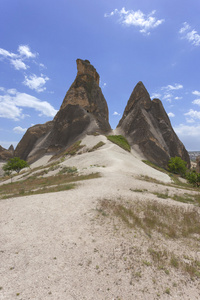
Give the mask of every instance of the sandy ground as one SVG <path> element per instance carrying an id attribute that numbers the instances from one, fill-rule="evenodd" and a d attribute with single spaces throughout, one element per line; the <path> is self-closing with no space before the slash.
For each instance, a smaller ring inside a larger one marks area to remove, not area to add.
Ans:
<path id="1" fill-rule="evenodd" d="M 22 299 L 47 300 L 68 300 L 79 299 L 96 300 L 163 299 L 200 299 L 200 285 L 197 279 L 192 279 L 178 270 L 170 269 L 170 275 L 155 267 L 142 264 L 147 258 L 147 248 L 152 247 L 159 249 L 170 249 L 181 255 L 186 254 L 200 260 L 200 255 L 197 243 L 186 245 L 183 240 L 173 241 L 162 238 L 158 240 L 149 238 L 141 231 L 136 230 L 131 231 L 118 224 L 115 219 L 102 217 L 98 212 L 99 201 L 104 199 L 119 201 L 125 200 L 134 201 L 143 201 L 154 200 L 155 196 L 149 192 L 157 191 L 165 192 L 166 186 L 139 180 L 138 176 L 147 175 L 168 184 L 171 180 L 168 176 L 153 169 L 142 163 L 138 154 L 134 151 L 130 154 L 109 142 L 102 136 L 93 137 L 89 136 L 83 142 L 89 149 L 102 140 L 107 144 L 92 153 L 85 152 L 62 162 L 63 166 L 76 166 L 80 173 L 100 172 L 102 176 L 99 178 L 80 182 L 76 189 L 62 192 L 14 198 L 0 201 L 0 299 L 5 300 Z M 184 206 L 185 204 L 164 199 L 166 204 Z M 134 189 L 146 189 L 149 193 L 133 193 Z M 170 192 L 182 192 L 172 188 L 166 187 Z M 43 163 L 47 162 L 46 156 Z"/>

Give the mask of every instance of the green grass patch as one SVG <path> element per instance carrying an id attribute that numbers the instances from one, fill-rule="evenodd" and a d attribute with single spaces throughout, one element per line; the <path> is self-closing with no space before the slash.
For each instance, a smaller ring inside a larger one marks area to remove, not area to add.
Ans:
<path id="1" fill-rule="evenodd" d="M 62 167 L 62 168 L 59 172 L 59 174 L 63 174 L 68 173 L 69 174 L 73 174 L 77 173 L 77 168 L 75 167 L 70 167 L 64 166 L 66 167 Z"/>
<path id="2" fill-rule="evenodd" d="M 119 146 L 125 150 L 129 152 L 131 151 L 131 148 L 127 140 L 124 136 L 120 135 L 111 135 L 107 136 L 107 139 L 112 142 Z"/>
<path id="3" fill-rule="evenodd" d="M 102 141 L 99 142 L 94 146 L 90 149 L 89 148 L 88 152 L 92 152 L 98 149 L 104 145 L 106 144 Z"/>

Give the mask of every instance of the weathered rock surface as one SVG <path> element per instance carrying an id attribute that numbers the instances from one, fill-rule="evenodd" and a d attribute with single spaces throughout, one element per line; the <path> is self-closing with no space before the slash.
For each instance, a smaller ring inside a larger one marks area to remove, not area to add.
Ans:
<path id="1" fill-rule="evenodd" d="M 12 144 L 7 151 L 7 149 L 6 149 L 1 146 L 0 147 L 0 161 L 5 161 L 13 157 L 14 152 L 14 148 Z"/>
<path id="2" fill-rule="evenodd" d="M 151 101 L 150 97 L 145 87 L 142 82 L 139 82 L 134 89 L 129 99 L 123 115 L 117 127 L 121 130 L 128 139 L 132 146 L 141 151 L 144 157 L 155 164 L 166 168 L 170 157 L 178 156 L 187 162 L 188 166 L 190 166 L 190 158 L 184 146 L 177 136 L 172 127 L 168 116 L 166 113 L 161 101 L 158 99 L 154 99 Z"/>
<path id="3" fill-rule="evenodd" d="M 99 132 L 105 134 L 111 130 L 108 119 L 108 109 L 106 101 L 99 86 L 99 75 L 94 67 L 86 60 L 77 59 L 77 75 L 73 83 L 68 91 L 58 112 L 52 121 L 42 125 L 36 125 L 28 129 L 22 139 L 17 146 L 14 156 L 18 156 L 30 163 L 38 159 L 46 153 L 55 153 L 64 149 L 85 134 L 90 133 Z"/>

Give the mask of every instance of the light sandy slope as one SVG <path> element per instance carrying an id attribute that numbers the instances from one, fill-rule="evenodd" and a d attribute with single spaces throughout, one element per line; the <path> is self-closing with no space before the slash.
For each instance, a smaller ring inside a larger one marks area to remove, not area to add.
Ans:
<path id="1" fill-rule="evenodd" d="M 44 300 L 49 299 L 57 300 L 85 299 L 89 300 L 114 299 L 200 299 L 198 280 L 192 280 L 178 270 L 170 270 L 170 275 L 154 267 L 147 266 L 141 263 L 147 259 L 147 248 L 152 247 L 159 249 L 167 248 L 178 254 L 191 256 L 200 260 L 196 245 L 186 245 L 182 240 L 178 241 L 168 240 L 160 238 L 156 240 L 146 236 L 142 231 L 135 230 L 131 231 L 118 225 L 113 218 L 102 218 L 98 213 L 99 200 L 105 199 L 119 201 L 141 201 L 154 200 L 155 196 L 150 193 L 137 193 L 132 191 L 136 189 L 146 189 L 150 191 L 165 191 L 181 193 L 181 191 L 155 183 L 144 182 L 136 178 L 140 175 L 146 175 L 165 182 L 170 181 L 168 176 L 147 166 L 139 160 L 136 153 L 130 154 L 109 142 L 103 136 L 93 137 L 89 136 L 83 142 L 89 150 L 101 139 L 107 144 L 100 149 L 89 153 L 84 153 L 66 160 L 61 164 L 69 166 L 76 166 L 80 173 L 102 172 L 101 178 L 80 182 L 76 189 L 64 192 L 14 198 L 0 201 L 0 288 L 0 300 L 24 299 Z M 164 201 L 170 205 L 186 205 L 168 199 Z M 170 288 L 170 294 L 165 292 Z"/>

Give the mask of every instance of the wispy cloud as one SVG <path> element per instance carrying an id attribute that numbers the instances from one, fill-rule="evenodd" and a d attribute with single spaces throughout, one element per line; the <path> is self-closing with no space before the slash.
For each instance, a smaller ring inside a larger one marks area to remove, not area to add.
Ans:
<path id="1" fill-rule="evenodd" d="M 26 59 L 35 58 L 37 54 L 32 52 L 29 47 L 28 45 L 20 45 L 18 48 L 17 53 L 9 52 L 8 50 L 1 48 L 0 49 L 0 59 L 7 59 L 10 63 L 16 70 L 21 70 L 19 69 L 25 70 L 29 67 L 28 66 L 25 62 Z"/>
<path id="2" fill-rule="evenodd" d="M 165 101 L 171 102 L 173 97 L 173 95 L 171 94 L 167 94 L 169 93 L 163 95 L 162 100 L 167 100 Z"/>
<path id="3" fill-rule="evenodd" d="M 49 79 L 46 75 L 45 77 L 42 73 L 39 77 L 34 74 L 30 76 L 25 76 L 25 80 L 24 80 L 23 84 L 29 87 L 29 88 L 38 92 L 42 92 L 42 91 L 46 90 L 46 86 L 45 88 L 44 86 Z"/>
<path id="4" fill-rule="evenodd" d="M 14 127 L 13 130 L 15 133 L 19 133 L 20 134 L 25 133 L 27 130 L 27 128 L 23 128 L 20 126 L 16 126 L 18 127 Z"/>
<path id="5" fill-rule="evenodd" d="M 43 116 L 42 115 L 50 117 L 54 117 L 57 112 L 51 104 L 46 101 L 42 101 L 39 99 L 30 95 L 25 93 L 21 93 L 16 91 L 16 93 L 12 94 L 8 92 L 4 95 L 0 95 L 0 117 L 11 119 L 17 121 L 24 118 L 25 116 L 23 112 L 23 108 L 31 108 L 39 112 L 39 116 Z"/>
<path id="6" fill-rule="evenodd" d="M 30 46 L 25 45 L 21 45 L 18 47 L 18 51 L 21 57 L 25 56 L 25 57 L 29 58 L 33 58 L 36 57 L 37 54 L 36 53 L 32 53 L 29 47 Z"/>
<path id="7" fill-rule="evenodd" d="M 155 99 L 155 98 L 159 99 L 162 95 L 159 93 L 154 93 L 151 95 L 151 99 Z"/>
<path id="8" fill-rule="evenodd" d="M 196 104 L 200 106 L 200 99 L 195 99 L 195 100 L 191 102 L 194 104 Z"/>
<path id="9" fill-rule="evenodd" d="M 195 90 L 195 91 L 192 92 L 193 95 L 200 96 L 200 91 Z"/>
<path id="10" fill-rule="evenodd" d="M 196 46 L 200 46 L 200 36 L 197 31 L 190 26 L 186 21 L 185 23 L 184 21 L 183 26 L 179 31 L 179 33 L 182 39 L 185 39 L 189 41 L 192 45 Z"/>
<path id="11" fill-rule="evenodd" d="M 174 85 L 168 85 L 164 87 L 160 88 L 163 90 L 168 90 L 169 91 L 182 89 L 183 87 L 183 85 L 175 83 Z"/>
<path id="12" fill-rule="evenodd" d="M 10 62 L 14 67 L 16 70 L 20 70 L 21 69 L 25 70 L 29 67 L 20 59 L 11 59 Z"/>
<path id="13" fill-rule="evenodd" d="M 140 28 L 140 32 L 149 35 L 151 30 L 157 27 L 163 23 L 165 19 L 156 19 L 155 15 L 156 11 L 157 10 L 154 10 L 150 13 L 147 15 L 145 14 L 140 10 L 135 11 L 131 10 L 127 10 L 123 7 L 121 10 L 115 9 L 110 13 L 108 13 L 104 14 L 104 17 L 112 17 L 116 14 L 119 18 L 119 22 L 124 25 L 129 26 L 134 26 Z"/>
<path id="14" fill-rule="evenodd" d="M 196 111 L 192 109 L 190 109 L 189 112 L 188 112 L 183 115 L 188 116 L 194 119 L 200 119 L 200 111 Z"/>

